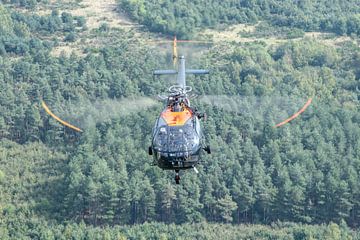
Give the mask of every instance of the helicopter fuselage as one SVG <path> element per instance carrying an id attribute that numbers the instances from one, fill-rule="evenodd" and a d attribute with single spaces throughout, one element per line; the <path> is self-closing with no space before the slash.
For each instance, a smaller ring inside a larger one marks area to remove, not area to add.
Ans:
<path id="1" fill-rule="evenodd" d="M 210 146 L 202 147 L 202 140 L 203 136 L 201 130 L 199 119 L 205 115 L 199 113 L 190 107 L 190 103 L 188 93 L 192 91 L 191 87 L 186 85 L 186 74 L 193 74 L 197 75 L 208 74 L 209 70 L 199 69 L 185 69 L 185 56 L 180 56 L 177 71 L 176 69 L 164 70 L 155 70 L 153 75 L 177 75 L 176 80 L 177 84 L 170 87 L 166 106 L 156 121 L 152 136 L 152 142 L 149 148 L 149 154 L 154 156 L 154 163 L 163 169 L 171 170 L 175 170 L 175 180 L 178 185 L 180 179 L 179 170 L 192 168 L 197 172 L 196 166 L 200 160 L 201 150 L 203 149 L 209 154 L 211 153 Z M 176 37 L 174 40 L 174 49 L 176 49 Z M 177 54 L 174 54 L 174 59 L 177 59 Z M 164 100 L 167 98 L 160 98 Z"/>
<path id="2" fill-rule="evenodd" d="M 163 169 L 174 170 L 186 169 L 195 167 L 199 163 L 202 148 L 201 145 L 202 135 L 199 118 L 192 109 L 183 103 L 180 105 L 167 106 L 162 112 L 157 120 L 153 130 L 152 145 L 151 147 L 154 159 L 156 165 Z"/>

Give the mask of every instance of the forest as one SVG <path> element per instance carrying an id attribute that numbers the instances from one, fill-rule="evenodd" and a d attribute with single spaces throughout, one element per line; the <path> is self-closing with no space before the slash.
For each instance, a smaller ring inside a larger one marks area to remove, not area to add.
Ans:
<path id="1" fill-rule="evenodd" d="M 111 28 L 105 24 L 93 30 L 88 30 L 86 17 L 55 9 L 46 14 L 38 15 L 35 10 L 47 1 L 0 1 L 0 239 L 293 239 L 360 239 L 359 225 L 360 221 L 360 52 L 359 41 L 330 46 L 310 38 L 286 41 L 275 45 L 268 45 L 262 41 L 248 42 L 226 42 L 213 44 L 189 61 L 189 67 L 200 67 L 210 69 L 210 77 L 189 78 L 188 83 L 200 97 L 192 103 L 207 113 L 208 118 L 203 127 L 213 153 L 205 158 L 199 168 L 199 175 L 192 171 L 181 172 L 181 185 L 174 185 L 172 172 L 164 171 L 153 165 L 146 148 L 150 145 L 152 126 L 164 105 L 151 99 L 166 90 L 170 83 L 167 79 L 153 78 L 152 70 L 169 67 L 171 48 L 165 51 L 149 46 L 132 32 L 119 28 Z M 330 8 L 328 1 L 258 1 L 210 1 L 206 8 L 202 1 L 122 1 L 118 3 L 135 19 L 151 31 L 190 37 L 201 27 L 216 27 L 220 24 L 267 22 L 275 27 L 300 28 L 304 31 L 317 30 L 351 35 L 357 40 L 359 8 L 357 1 L 334 1 Z M 84 43 L 88 32 L 102 44 L 84 47 L 81 52 L 53 54 L 53 50 L 61 43 Z M 83 133 L 75 132 L 61 125 L 48 116 L 41 106 L 41 100 L 45 101 L 54 111 L 83 129 Z M 294 121 L 278 129 L 272 126 L 299 109 L 310 96 L 314 101 L 307 111 Z M 333 26 L 342 19 L 345 24 L 344 32 L 337 32 Z"/>
<path id="2" fill-rule="evenodd" d="M 320 31 L 333 32 L 340 35 L 360 35 L 360 15 L 359 17 L 360 5 L 358 0 L 336 0 L 332 1 L 320 0 L 315 1 L 307 0 L 237 0 L 221 0 L 223 1 L 213 0 L 206 1 L 182 0 L 177 1 L 169 0 L 156 1 L 136 0 L 119 0 L 121 7 L 129 13 L 132 18 L 148 27 L 149 30 L 186 38 L 190 37 L 200 29 L 207 28 L 218 28 L 223 25 L 239 23 L 256 23 L 260 21 L 266 21 L 272 25 L 286 27 L 294 30 L 299 29 L 307 31 Z"/>

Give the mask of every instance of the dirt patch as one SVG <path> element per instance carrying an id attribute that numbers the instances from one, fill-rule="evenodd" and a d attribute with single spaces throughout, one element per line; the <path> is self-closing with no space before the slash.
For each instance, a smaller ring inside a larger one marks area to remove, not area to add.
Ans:
<path id="1" fill-rule="evenodd" d="M 255 31 L 256 25 L 237 24 L 220 31 L 208 29 L 199 34 L 215 42 L 242 42 L 242 43 L 259 41 L 264 42 L 268 45 L 275 45 L 283 43 L 289 41 L 289 39 L 279 38 L 275 37 L 243 37 L 241 33 L 251 33 Z M 349 41 L 356 42 L 355 40 L 348 36 L 336 36 L 332 33 L 314 32 L 306 32 L 303 37 L 290 40 L 297 41 L 301 40 L 305 38 L 311 38 L 324 44 L 332 47 L 336 47 L 340 45 L 345 42 Z"/>
<path id="2" fill-rule="evenodd" d="M 256 25 L 237 24 L 229 27 L 223 30 L 219 30 L 207 29 L 200 34 L 200 35 L 210 37 L 215 42 L 227 41 L 230 42 L 234 41 L 237 42 L 245 42 L 252 41 L 248 38 L 242 38 L 240 34 L 242 33 L 240 32 L 251 32 L 255 31 L 255 29 Z"/>
<path id="3" fill-rule="evenodd" d="M 335 35 L 331 33 L 313 32 L 306 32 L 305 35 L 305 37 L 313 39 L 322 43 L 329 46 L 336 47 L 340 45 L 345 42 L 352 42 L 356 44 L 356 41 L 350 37 L 348 36 L 333 36 Z"/>
<path id="4" fill-rule="evenodd" d="M 60 12 L 65 11 L 70 13 L 74 16 L 82 16 L 86 18 L 86 24 L 87 30 L 79 33 L 78 32 L 79 38 L 86 39 L 86 41 L 77 41 L 73 43 L 60 42 L 59 46 L 54 48 L 51 54 L 54 56 L 58 56 L 62 53 L 68 55 L 74 52 L 81 55 L 82 53 L 82 49 L 87 46 L 96 46 L 101 45 L 101 39 L 93 39 L 97 37 L 91 34 L 92 30 L 97 29 L 104 24 L 106 24 L 108 28 L 119 28 L 127 31 L 142 26 L 131 21 L 119 8 L 116 0 L 84 0 L 75 2 L 72 0 L 51 0 L 46 8 L 41 9 L 41 13 L 50 13 L 49 8 L 56 9 Z"/>
<path id="5" fill-rule="evenodd" d="M 78 16 L 82 16 L 86 17 L 87 21 L 87 27 L 90 29 L 98 28 L 101 24 L 106 23 L 110 27 L 121 27 L 119 28 L 130 27 L 132 28 L 140 26 L 138 24 L 131 22 L 129 18 L 123 13 L 119 9 L 116 0 L 83 0 L 81 3 L 81 7 L 76 9 L 70 10 L 69 12 L 74 15 Z"/>
<path id="6" fill-rule="evenodd" d="M 73 52 L 74 53 L 79 56 L 83 55 L 83 54 L 82 50 L 77 46 L 80 46 L 76 43 L 72 43 L 74 44 L 61 44 L 61 45 L 56 47 L 51 51 L 51 55 L 54 56 L 59 56 L 63 54 L 66 56 L 70 56 Z"/>
<path id="7" fill-rule="evenodd" d="M 278 44 L 284 42 L 288 41 L 287 40 L 274 37 L 261 38 L 249 37 L 242 37 L 242 33 L 250 33 L 254 32 L 257 25 L 256 25 L 237 24 L 229 27 L 224 30 L 216 30 L 208 29 L 204 31 L 199 35 L 202 36 L 206 36 L 204 37 L 209 38 L 212 40 L 216 43 L 221 42 L 235 42 L 242 43 L 260 41 L 264 42 L 268 45 Z"/>

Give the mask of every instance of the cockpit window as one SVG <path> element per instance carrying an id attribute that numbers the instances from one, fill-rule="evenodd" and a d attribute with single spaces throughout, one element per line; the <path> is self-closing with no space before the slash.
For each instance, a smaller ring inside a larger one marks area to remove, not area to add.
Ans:
<path id="1" fill-rule="evenodd" d="M 199 146 L 199 135 L 196 130 L 194 124 L 193 119 L 189 119 L 183 126 L 170 126 L 164 125 L 158 127 L 154 137 L 154 148 L 161 152 L 182 152 L 186 151 L 187 152 L 193 150 Z"/>
<path id="2" fill-rule="evenodd" d="M 159 119 L 157 120 L 153 129 L 153 135 L 155 135 L 157 130 L 162 126 L 165 126 L 166 124 L 166 123 L 163 118 L 159 117 L 161 118 L 157 118 Z"/>
<path id="3" fill-rule="evenodd" d="M 196 131 L 198 135 L 201 135 L 201 131 L 200 122 L 198 118 L 195 118 L 194 121 Z"/>

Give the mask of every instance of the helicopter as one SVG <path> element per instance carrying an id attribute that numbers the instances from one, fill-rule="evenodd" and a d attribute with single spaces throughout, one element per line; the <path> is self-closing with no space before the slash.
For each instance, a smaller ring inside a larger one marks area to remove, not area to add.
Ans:
<path id="1" fill-rule="evenodd" d="M 177 40 L 175 36 L 173 43 L 173 58 L 174 66 L 177 66 L 177 70 L 173 69 L 169 70 L 154 70 L 153 75 L 176 75 L 176 84 L 169 87 L 167 96 L 158 96 L 162 100 L 166 100 L 165 108 L 160 114 L 155 123 L 152 133 L 151 147 L 149 145 L 148 153 L 153 156 L 155 165 L 165 170 L 175 170 L 175 180 L 176 184 L 180 184 L 180 178 L 179 171 L 192 168 L 197 172 L 196 166 L 199 162 L 203 151 L 211 155 L 211 149 L 209 145 L 204 145 L 205 141 L 200 122 L 201 119 L 206 119 L 206 114 L 200 112 L 195 108 L 190 105 L 190 98 L 195 96 L 190 94 L 192 90 L 191 86 L 186 85 L 186 75 L 191 74 L 200 75 L 209 74 L 209 70 L 201 69 L 186 69 L 184 56 L 177 56 L 177 52 L 176 48 Z"/>

